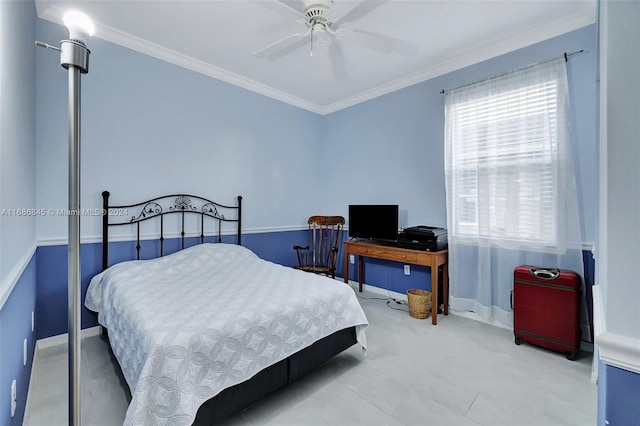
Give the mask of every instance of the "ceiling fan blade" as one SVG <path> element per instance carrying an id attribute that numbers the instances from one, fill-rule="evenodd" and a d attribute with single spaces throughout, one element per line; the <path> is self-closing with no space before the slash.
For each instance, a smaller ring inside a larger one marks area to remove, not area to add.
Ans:
<path id="1" fill-rule="evenodd" d="M 409 55 L 417 53 L 418 49 L 417 45 L 407 41 L 366 30 L 356 29 L 348 29 L 342 28 L 337 31 L 338 34 L 343 33 L 347 34 L 356 39 L 363 47 L 382 53 L 388 53 L 395 51 Z"/>
<path id="2" fill-rule="evenodd" d="M 305 18 L 303 14 L 294 7 L 292 7 L 284 2 L 278 1 L 253 0 L 249 0 L 249 2 L 256 5 L 256 6 L 264 8 L 283 16 L 284 17 L 288 17 L 293 16 L 297 19 L 304 20 Z M 296 3 L 295 1 L 291 3 Z"/>
<path id="3" fill-rule="evenodd" d="M 284 38 L 269 45 L 253 53 L 253 55 L 260 59 L 266 59 L 273 60 L 301 46 L 307 42 L 306 37 L 310 34 L 310 30 L 303 34 L 298 33 Z"/>
<path id="4" fill-rule="evenodd" d="M 329 55 L 331 62 L 334 76 L 335 80 L 339 81 L 343 81 L 347 79 L 347 74 L 345 65 L 344 58 L 340 44 L 336 41 L 333 41 L 329 46 Z"/>
<path id="5" fill-rule="evenodd" d="M 334 22 L 334 26 L 340 24 L 352 22 L 357 20 L 365 16 L 382 5 L 388 1 L 385 0 L 365 0 L 355 7 L 342 17 L 338 19 Z"/>
<path id="6" fill-rule="evenodd" d="M 302 0 L 276 0 L 280 3 L 289 9 L 295 12 L 300 15 L 304 15 L 305 6 Z"/>

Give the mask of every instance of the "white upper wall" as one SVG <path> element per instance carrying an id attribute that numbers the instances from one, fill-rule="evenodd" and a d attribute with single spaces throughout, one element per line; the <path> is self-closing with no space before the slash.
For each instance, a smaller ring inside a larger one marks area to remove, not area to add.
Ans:
<path id="1" fill-rule="evenodd" d="M 337 210 L 346 213 L 347 204 L 388 203 L 399 204 L 401 215 L 401 226 L 429 225 L 446 226 L 444 159 L 444 99 L 441 90 L 453 88 L 562 55 L 583 50 L 580 54 L 572 55 L 567 64 L 571 105 L 570 128 L 582 221 L 581 226 L 584 243 L 593 243 L 596 234 L 597 182 L 595 171 L 597 163 L 596 128 L 596 26 L 589 26 L 447 74 L 337 112 L 324 117 L 325 140 L 322 145 L 327 152 L 341 152 L 330 160 L 334 173 L 328 173 L 324 183 L 324 199 Z"/>
<path id="2" fill-rule="evenodd" d="M 245 216 L 242 223 L 246 231 L 302 227 L 310 214 L 347 214 L 348 203 L 397 203 L 401 208 L 400 226 L 423 224 L 445 226 L 443 152 L 443 108 L 441 90 L 568 52 L 585 49 L 586 53 L 572 57 L 569 66 L 575 92 L 576 138 L 582 200 L 587 241 L 593 241 L 595 201 L 595 106 L 595 34 L 592 26 L 354 106 L 327 116 L 320 116 L 98 39 L 90 39 L 91 56 L 89 73 L 83 77 L 82 208 L 101 208 L 101 191 L 110 190 L 113 204 L 128 204 L 172 192 L 192 192 L 223 202 L 234 202 L 236 195 L 244 195 Z M 37 205 L 42 208 L 65 208 L 67 202 L 66 171 L 66 76 L 54 55 L 39 52 L 37 58 L 38 104 Z M 64 242 L 66 238 L 66 217 L 45 217 L 38 220 L 38 237 L 45 241 Z M 67 34 L 62 26 L 38 20 L 39 38 L 52 44 Z M 82 217 L 83 237 L 99 237 L 101 230 L 100 217 Z"/>
<path id="3" fill-rule="evenodd" d="M 243 230 L 264 230 L 306 226 L 306 219 L 320 209 L 320 202 L 311 190 L 316 180 L 316 157 L 309 151 L 319 143 L 320 116 L 93 37 L 86 42 L 91 50 L 89 73 L 82 76 L 81 183 L 81 208 L 93 209 L 102 207 L 101 191 L 110 190 L 112 204 L 129 204 L 172 193 L 193 193 L 224 204 L 234 204 L 238 195 L 243 195 Z M 59 66 L 59 56 L 40 49 L 37 53 L 37 205 L 45 210 L 67 208 L 68 121 L 67 114 L 67 73 Z M 66 243 L 67 217 L 47 215 L 38 219 L 37 235 L 42 242 Z M 38 19 L 38 38 L 53 45 L 67 36 L 65 27 Z M 82 216 L 80 220 L 83 238 L 99 237 L 102 229 L 100 216 Z M 133 235 L 133 230 L 116 229 L 114 233 L 123 232 Z"/>
<path id="4" fill-rule="evenodd" d="M 36 17 L 34 3 L 25 1 L 0 1 L 0 207 L 1 213 L 0 218 L 0 307 L 17 279 L 36 242 L 35 233 L 35 217 L 25 210 L 35 208 L 35 151 L 36 141 L 34 125 L 35 121 L 35 25 Z"/>
<path id="5" fill-rule="evenodd" d="M 601 193 L 600 220 L 600 245 L 598 252 L 604 254 L 600 259 L 599 283 L 604 287 L 606 332 L 640 340 L 640 286 L 637 281 L 640 274 L 640 95 L 638 80 L 640 73 L 640 55 L 637 44 L 640 39 L 640 2 L 628 1 L 602 1 L 601 60 L 601 91 L 603 111 L 601 115 L 602 156 L 600 164 Z"/>

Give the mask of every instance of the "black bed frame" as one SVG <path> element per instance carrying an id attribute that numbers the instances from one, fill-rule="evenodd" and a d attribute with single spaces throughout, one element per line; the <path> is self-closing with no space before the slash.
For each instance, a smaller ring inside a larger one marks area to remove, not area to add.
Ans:
<path id="1" fill-rule="evenodd" d="M 346 349 L 357 343 L 355 327 L 350 327 L 336 332 L 293 354 L 287 358 L 261 371 L 248 380 L 226 389 L 211 399 L 207 400 L 199 409 L 193 424 L 199 426 L 216 424 L 239 412 L 266 396 L 280 389 L 318 367 Z M 103 209 L 102 270 L 108 269 L 109 227 L 127 225 L 136 226 L 136 257 L 140 260 L 140 222 L 155 219 L 160 221 L 160 256 L 163 256 L 165 235 L 164 224 L 164 216 L 175 214 L 180 216 L 180 229 L 181 249 L 185 249 L 185 214 L 200 215 L 200 243 L 204 243 L 206 234 L 205 218 L 217 222 L 217 241 L 222 243 L 222 222 L 237 222 L 237 244 L 241 245 L 241 226 L 242 196 L 237 196 L 237 206 L 229 206 L 214 202 L 205 198 L 186 194 L 175 194 L 158 197 L 139 203 L 117 206 L 109 204 L 109 192 L 105 190 L 102 194 L 103 200 Z M 134 211 L 134 215 L 128 214 L 130 209 Z M 111 221 L 114 216 L 120 219 Z M 121 215 L 126 212 L 126 216 Z"/>
<path id="2" fill-rule="evenodd" d="M 228 206 L 197 196 L 186 194 L 175 194 L 162 196 L 130 205 L 109 205 L 109 199 L 110 193 L 107 191 L 102 192 L 103 206 L 102 270 L 108 269 L 108 255 L 109 227 L 113 226 L 136 225 L 136 251 L 137 259 L 140 260 L 140 223 L 153 219 L 160 220 L 160 233 L 158 238 L 160 245 L 160 256 L 164 256 L 164 243 L 165 239 L 164 222 L 164 217 L 168 215 L 180 215 L 180 227 L 181 249 L 185 249 L 185 215 L 200 215 L 200 243 L 204 243 L 206 233 L 205 218 L 212 220 L 217 224 L 217 241 L 222 242 L 222 222 L 237 222 L 237 244 L 241 246 L 241 228 L 242 196 L 237 196 L 237 206 Z M 224 217 L 228 211 L 233 217 Z M 115 217 L 120 220 L 109 220 Z"/>

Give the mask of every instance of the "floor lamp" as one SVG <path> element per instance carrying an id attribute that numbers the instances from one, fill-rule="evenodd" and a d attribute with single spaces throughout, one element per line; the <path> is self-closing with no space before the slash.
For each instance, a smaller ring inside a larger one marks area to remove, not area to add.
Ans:
<path id="1" fill-rule="evenodd" d="M 90 52 L 85 43 L 85 38 L 93 33 L 94 27 L 92 21 L 85 15 L 79 12 L 73 11 L 65 14 L 64 23 L 69 31 L 69 39 L 62 40 L 59 48 L 37 41 L 36 45 L 60 51 L 61 55 L 60 59 L 62 67 L 68 70 L 69 133 L 68 222 L 68 318 L 69 352 L 69 425 L 80 426 L 80 367 L 81 343 L 80 339 L 81 323 L 81 305 L 80 301 L 81 289 L 80 260 L 80 106 L 80 75 L 88 72 L 89 56 Z"/>

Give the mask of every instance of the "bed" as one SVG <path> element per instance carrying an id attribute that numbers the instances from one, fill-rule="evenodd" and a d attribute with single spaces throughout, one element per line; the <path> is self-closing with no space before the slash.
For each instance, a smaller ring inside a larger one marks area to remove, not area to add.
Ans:
<path id="1" fill-rule="evenodd" d="M 108 330 L 110 344 L 131 391 L 132 398 L 125 421 L 126 425 L 145 424 L 198 425 L 215 424 L 302 376 L 358 342 L 365 349 L 367 320 L 351 288 L 337 281 L 268 262 L 241 245 L 241 196 L 236 206 L 227 206 L 199 197 L 183 194 L 170 195 L 127 206 L 110 206 L 109 193 L 105 191 L 103 198 L 103 271 L 91 280 L 85 301 L 86 307 L 98 313 L 98 322 Z M 136 260 L 125 261 L 109 267 L 109 227 L 125 225 L 136 227 Z M 160 220 L 158 241 L 160 257 L 141 261 L 140 221 Z M 167 215 L 177 215 L 180 251 L 165 256 L 165 246 L 176 238 L 166 238 Z M 187 215 L 194 215 L 200 225 L 195 245 L 185 229 Z M 236 225 L 235 242 L 223 241 L 223 223 Z M 122 218 L 108 213 L 133 212 Z M 207 221 L 215 224 L 207 228 Z"/>

